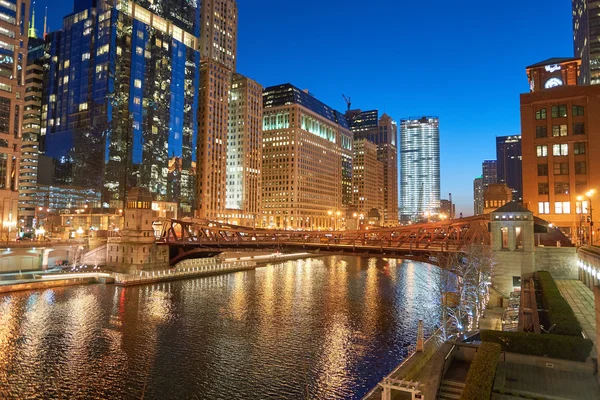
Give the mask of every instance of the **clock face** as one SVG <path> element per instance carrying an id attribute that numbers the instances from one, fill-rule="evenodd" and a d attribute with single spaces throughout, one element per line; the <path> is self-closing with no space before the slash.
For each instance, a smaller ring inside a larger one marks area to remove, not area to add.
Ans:
<path id="1" fill-rule="evenodd" d="M 555 77 L 552 77 L 547 80 L 544 85 L 544 88 L 547 89 L 555 87 L 562 86 L 563 85 L 563 81 L 559 78 Z"/>

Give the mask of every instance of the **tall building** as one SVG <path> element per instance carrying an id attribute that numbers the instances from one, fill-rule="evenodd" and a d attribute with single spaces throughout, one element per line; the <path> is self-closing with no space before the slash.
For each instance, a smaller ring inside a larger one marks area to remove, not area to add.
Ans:
<path id="1" fill-rule="evenodd" d="M 241 220 L 249 221 L 253 227 L 259 221 L 262 193 L 262 117 L 263 111 L 262 86 L 256 82 L 236 72 L 233 76 L 229 100 L 229 114 L 227 152 L 227 194 L 226 207 L 230 210 L 235 210 Z"/>
<path id="2" fill-rule="evenodd" d="M 24 103 L 21 155 L 21 164 L 19 180 L 19 220 L 21 230 L 28 231 L 35 227 L 36 208 L 38 204 L 37 183 L 38 172 L 39 138 L 41 126 L 43 71 L 45 48 L 43 39 L 30 36 L 28 42 L 28 50 L 26 74 L 26 85 Z M 35 35 L 33 24 L 34 18 L 32 18 L 32 25 L 30 29 L 30 35 Z"/>
<path id="3" fill-rule="evenodd" d="M 482 215 L 484 208 L 484 200 L 483 196 L 484 192 L 484 188 L 483 177 L 479 177 L 474 179 L 473 183 L 474 201 L 474 215 Z"/>
<path id="4" fill-rule="evenodd" d="M 384 163 L 378 159 L 378 146 L 372 142 L 366 139 L 359 139 L 354 141 L 353 203 L 358 214 L 366 215 L 373 209 L 377 209 L 381 215 L 385 207 L 384 196 Z"/>
<path id="5" fill-rule="evenodd" d="M 482 175 L 483 179 L 484 189 L 490 184 L 494 184 L 497 183 L 497 160 L 484 160 L 482 164 Z"/>
<path id="6" fill-rule="evenodd" d="M 522 164 L 522 150 L 521 135 L 506 136 L 496 137 L 497 173 L 497 183 L 504 183 L 512 190 L 512 199 L 520 204 L 523 200 L 523 187 Z"/>
<path id="7" fill-rule="evenodd" d="M 235 71 L 236 63 L 237 17 L 237 3 L 233 0 L 215 0 L 201 2 L 201 17 L 202 33 L 200 44 L 202 54 L 201 65 L 201 80 L 199 93 L 198 140 L 198 152 L 199 158 L 197 182 L 197 207 L 196 216 L 203 219 L 221 220 L 227 217 L 227 151 L 229 112 L 229 97 L 232 75 Z"/>
<path id="8" fill-rule="evenodd" d="M 590 197 L 586 194 L 592 189 L 600 190 L 600 175 L 595 172 L 600 170 L 600 159 L 594 155 L 600 154 L 600 123 L 596 117 L 600 112 L 600 86 L 565 86 L 521 95 L 522 160 L 523 176 L 523 204 L 536 215 L 554 224 L 575 242 L 583 238 L 589 238 L 591 225 L 587 220 L 592 217 L 592 210 L 600 207 L 600 196 L 597 192 Z"/>
<path id="9" fill-rule="evenodd" d="M 28 36 L 30 5 L 29 0 L 1 0 L 0 5 L 0 102 L 0 133 L 2 133 L 0 140 L 0 215 L 2 223 L 2 237 L 8 238 L 15 236 L 18 214 L 19 186 L 22 140 L 22 126 L 24 107 L 27 61 Z"/>
<path id="10" fill-rule="evenodd" d="M 284 229 L 328 229 L 342 226 L 344 215 L 342 208 L 342 178 L 343 152 L 352 151 L 352 142 L 342 139 L 352 137 L 345 117 L 306 92 L 302 91 L 290 84 L 267 87 L 263 93 L 263 122 L 262 209 L 263 215 L 262 226 Z"/>
<path id="11" fill-rule="evenodd" d="M 347 110 L 346 115 L 355 140 L 360 140 L 365 139 L 377 145 L 377 150 L 378 160 L 383 163 L 383 192 L 384 206 L 381 214 L 383 217 L 383 224 L 389 226 L 395 226 L 398 222 L 398 162 L 397 139 L 397 125 L 395 121 L 385 113 L 379 118 L 377 110 L 362 111 L 360 110 Z"/>
<path id="12" fill-rule="evenodd" d="M 400 140 L 401 168 L 401 220 L 409 220 L 421 216 L 427 213 L 437 213 L 440 206 L 440 157 L 439 134 L 439 117 L 424 117 L 414 117 L 401 120 Z"/>
<path id="13" fill-rule="evenodd" d="M 74 13 L 64 18 L 62 29 L 47 36 L 49 58 L 45 68 L 41 150 L 54 160 L 53 184 L 95 188 L 101 191 L 103 207 L 122 207 L 128 189 L 138 186 L 149 188 L 156 201 L 177 202 L 183 215 L 190 215 L 196 202 L 196 179 L 200 51 L 200 10 L 197 2 L 165 0 L 159 5 L 143 0 L 113 2 L 109 0 L 75 0 Z"/>
<path id="14" fill-rule="evenodd" d="M 572 14 L 573 32 L 574 56 L 581 59 L 581 73 L 579 81 L 583 85 L 600 83 L 600 46 L 597 39 L 600 35 L 600 13 L 599 15 L 600 3 L 598 0 L 572 0 Z"/>

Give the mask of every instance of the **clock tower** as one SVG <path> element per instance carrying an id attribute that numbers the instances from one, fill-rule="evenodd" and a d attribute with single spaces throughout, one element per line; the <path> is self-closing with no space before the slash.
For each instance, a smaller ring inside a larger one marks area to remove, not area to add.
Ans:
<path id="1" fill-rule="evenodd" d="M 580 72 L 581 59 L 575 58 L 551 58 L 532 65 L 526 68 L 530 88 L 530 92 L 535 92 L 550 89 L 561 86 L 570 86 L 577 85 L 578 79 Z"/>

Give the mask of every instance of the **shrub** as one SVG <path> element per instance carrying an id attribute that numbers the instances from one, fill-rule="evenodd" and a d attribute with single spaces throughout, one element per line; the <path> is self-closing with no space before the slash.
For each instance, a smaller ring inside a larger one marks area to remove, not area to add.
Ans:
<path id="1" fill-rule="evenodd" d="M 490 399 L 493 386 L 498 359 L 501 352 L 501 346 L 495 343 L 482 343 L 478 350 L 470 367 L 468 373 L 466 380 L 465 387 L 461 396 L 461 400 L 477 400 Z"/>
<path id="2" fill-rule="evenodd" d="M 566 300 L 562 296 L 554 280 L 549 272 L 541 270 L 538 274 L 538 280 L 542 294 L 543 307 L 547 310 L 547 314 L 551 324 L 557 324 L 551 332 L 552 334 L 561 335 L 576 336 L 581 337 L 582 328 L 573 311 Z"/>
<path id="3" fill-rule="evenodd" d="M 501 345 L 503 351 L 511 352 L 529 355 L 555 358 L 576 361 L 585 361 L 592 349 L 593 345 L 592 341 L 581 337 L 558 335 L 529 333 L 523 332 L 508 332 L 488 330 L 484 330 L 480 332 L 482 342 L 487 343 L 496 343 Z"/>

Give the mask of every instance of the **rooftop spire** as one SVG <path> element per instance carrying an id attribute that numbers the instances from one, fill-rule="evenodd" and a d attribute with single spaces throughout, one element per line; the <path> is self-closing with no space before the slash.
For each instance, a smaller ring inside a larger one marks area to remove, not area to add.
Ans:
<path id="1" fill-rule="evenodd" d="M 32 17 L 30 23 L 28 34 L 28 37 L 37 38 L 35 28 L 35 2 L 33 2 L 32 7 L 33 11 L 32 12 Z"/>
<path id="2" fill-rule="evenodd" d="M 47 33 L 47 11 L 48 7 L 45 7 L 45 13 L 44 24 L 43 33 L 43 37 L 45 40 Z"/>

